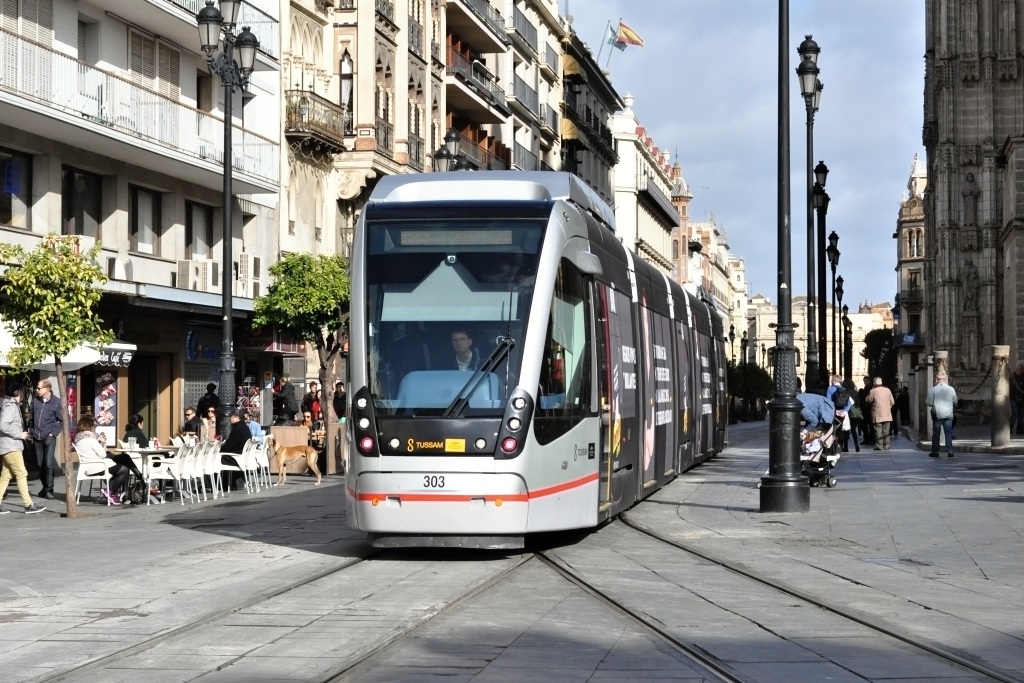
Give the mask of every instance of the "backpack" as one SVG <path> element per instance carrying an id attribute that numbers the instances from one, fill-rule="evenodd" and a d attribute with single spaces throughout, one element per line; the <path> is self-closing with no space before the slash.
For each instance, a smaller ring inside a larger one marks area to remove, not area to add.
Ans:
<path id="1" fill-rule="evenodd" d="M 127 497 L 133 505 L 140 505 L 146 503 L 147 495 L 149 492 L 146 482 L 142 481 L 136 481 L 130 485 L 127 492 Z"/>
<path id="2" fill-rule="evenodd" d="M 845 410 L 850 398 L 849 391 L 840 385 L 833 394 L 832 399 L 835 408 L 841 410 Z"/>

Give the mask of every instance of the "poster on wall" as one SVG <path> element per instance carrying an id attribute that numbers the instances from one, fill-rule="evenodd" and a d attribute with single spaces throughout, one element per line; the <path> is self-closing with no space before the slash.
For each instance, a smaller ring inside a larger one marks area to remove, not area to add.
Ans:
<path id="1" fill-rule="evenodd" d="M 96 375 L 96 381 L 94 405 L 94 413 L 97 426 L 96 433 L 101 443 L 113 446 L 117 443 L 117 404 L 118 400 L 116 383 L 117 377 L 117 372 L 104 372 Z"/>

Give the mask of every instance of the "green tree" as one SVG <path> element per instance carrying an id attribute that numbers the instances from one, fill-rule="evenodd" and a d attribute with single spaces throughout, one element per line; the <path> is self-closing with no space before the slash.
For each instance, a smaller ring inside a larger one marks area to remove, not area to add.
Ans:
<path id="1" fill-rule="evenodd" d="M 770 374 L 756 363 L 747 362 L 745 363 L 730 363 L 728 369 L 728 388 L 731 396 L 744 400 L 749 412 L 752 414 L 759 401 L 763 402 L 771 399 L 774 393 L 774 385 Z M 746 419 L 751 417 L 747 414 Z"/>
<path id="2" fill-rule="evenodd" d="M 881 377 L 886 386 L 894 386 L 896 375 L 896 368 L 897 354 L 893 352 L 893 337 L 892 330 L 888 328 L 879 328 L 868 332 L 864 338 L 864 347 L 860 354 L 867 360 L 868 370 L 868 375 L 872 377 Z"/>
<path id="3" fill-rule="evenodd" d="M 0 258 L 8 267 L 0 290 L 5 298 L 0 303 L 0 312 L 11 330 L 16 346 L 7 355 L 8 363 L 23 373 L 49 356 L 53 355 L 62 412 L 62 434 L 65 451 L 63 455 L 68 517 L 76 518 L 77 508 L 73 494 L 74 480 L 70 453 L 69 409 L 67 403 L 67 383 L 62 358 L 80 344 L 102 345 L 112 340 L 113 334 L 105 328 L 95 309 L 103 295 L 97 286 L 106 282 L 107 278 L 95 261 L 102 246 L 98 243 L 86 253 L 81 253 L 81 240 L 76 236 L 49 234 L 30 252 L 18 245 L 0 244 Z"/>
<path id="4" fill-rule="evenodd" d="M 255 302 L 254 327 L 274 326 L 287 331 L 315 345 L 318 355 L 320 384 L 324 392 L 323 410 L 326 415 L 332 403 L 334 385 L 326 375 L 345 345 L 349 313 L 349 282 L 347 261 L 342 256 L 295 253 L 286 256 L 268 270 L 275 280 L 265 295 L 258 297 Z"/>

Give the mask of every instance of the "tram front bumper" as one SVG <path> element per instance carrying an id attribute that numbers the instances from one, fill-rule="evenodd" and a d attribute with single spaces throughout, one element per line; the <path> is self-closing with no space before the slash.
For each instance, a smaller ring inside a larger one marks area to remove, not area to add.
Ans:
<path id="1" fill-rule="evenodd" d="M 516 474 L 367 472 L 357 476 L 355 487 L 347 490 L 350 521 L 355 528 L 373 534 L 386 533 L 452 535 L 497 534 L 524 534 L 527 526 L 529 505 L 527 488 L 523 479 Z"/>

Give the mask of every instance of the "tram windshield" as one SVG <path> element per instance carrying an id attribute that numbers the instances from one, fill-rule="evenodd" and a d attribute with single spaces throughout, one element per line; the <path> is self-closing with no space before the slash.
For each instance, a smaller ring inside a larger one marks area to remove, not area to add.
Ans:
<path id="1" fill-rule="evenodd" d="M 386 211 L 369 212 L 366 220 L 367 268 L 367 375 L 378 413 L 399 415 L 490 416 L 503 414 L 508 393 L 516 384 L 520 366 L 524 320 L 530 308 L 546 217 L 510 218 L 512 211 L 496 211 L 491 206 L 489 211 L 458 211 L 458 216 L 417 212 L 422 218 L 389 217 Z"/>

